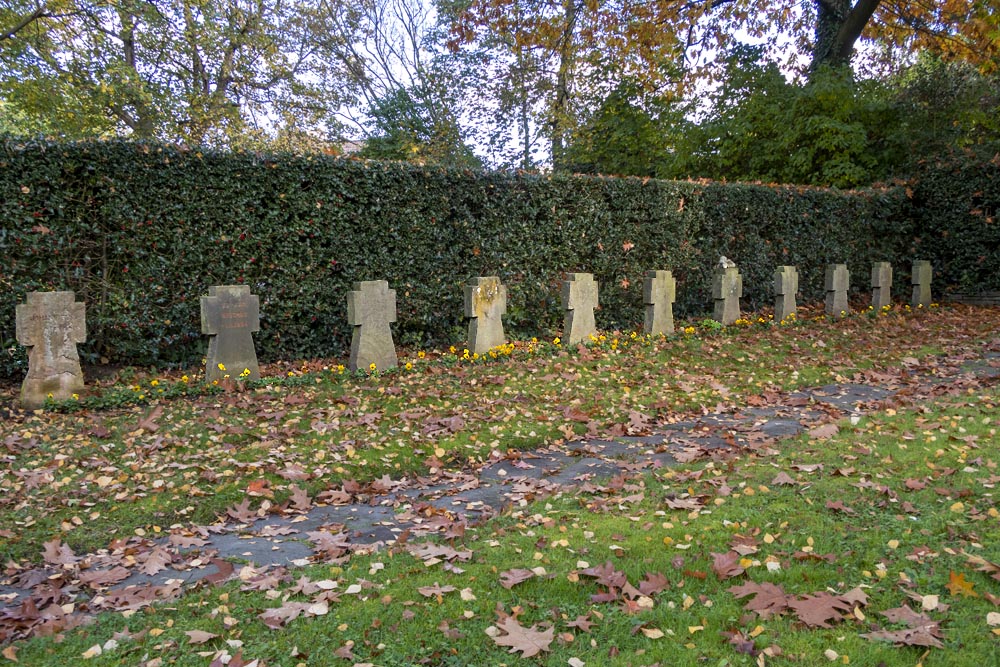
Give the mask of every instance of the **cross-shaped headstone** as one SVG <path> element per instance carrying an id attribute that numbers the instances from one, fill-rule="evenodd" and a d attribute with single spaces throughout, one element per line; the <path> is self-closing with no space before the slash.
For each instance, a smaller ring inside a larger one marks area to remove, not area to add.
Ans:
<path id="1" fill-rule="evenodd" d="M 796 313 L 796 295 L 798 291 L 799 277 L 795 266 L 781 266 L 774 273 L 775 307 L 774 320 L 780 322 L 790 317 L 794 317 Z"/>
<path id="2" fill-rule="evenodd" d="M 202 332 L 210 336 L 206 361 L 206 381 L 210 382 L 230 378 L 260 379 L 260 374 L 252 334 L 260 329 L 258 295 L 251 295 L 249 286 L 243 285 L 210 286 L 208 296 L 201 296 L 201 322 Z"/>
<path id="3" fill-rule="evenodd" d="M 826 301 L 826 314 L 837 317 L 845 316 L 849 311 L 848 294 L 850 275 L 846 264 L 831 264 L 826 266 L 825 279 Z"/>
<path id="4" fill-rule="evenodd" d="M 84 381 L 76 345 L 86 341 L 85 303 L 75 303 L 75 293 L 70 291 L 56 292 L 29 292 L 25 304 L 16 305 L 16 339 L 23 345 L 30 348 L 28 373 L 22 384 L 21 405 L 27 409 L 35 409 L 42 406 L 50 395 L 55 400 L 67 400 L 84 389 Z"/>
<path id="5" fill-rule="evenodd" d="M 743 293 L 742 277 L 737 266 L 726 266 L 718 265 L 714 271 L 713 279 L 714 319 L 724 325 L 730 325 L 740 318 L 741 314 L 739 300 Z"/>
<path id="6" fill-rule="evenodd" d="M 645 310 L 644 331 L 649 334 L 657 335 L 674 332 L 674 324 L 672 306 L 676 299 L 676 283 L 671 271 L 661 270 L 651 270 L 646 273 L 643 291 Z"/>
<path id="7" fill-rule="evenodd" d="M 597 333 L 594 311 L 598 304 L 598 284 L 590 273 L 569 273 L 568 279 L 564 281 L 561 295 L 563 308 L 566 309 L 563 338 L 567 344 L 573 344 L 586 339 Z"/>
<path id="8" fill-rule="evenodd" d="M 872 305 L 875 310 L 879 310 L 892 305 L 891 292 L 893 277 L 892 265 L 888 262 L 874 262 L 872 266 L 871 280 L 872 292 Z"/>
<path id="9" fill-rule="evenodd" d="M 371 369 L 371 364 L 375 364 L 377 370 L 385 370 L 398 366 L 398 360 L 391 333 L 390 324 L 396 321 L 396 291 L 389 288 L 388 282 L 384 280 L 358 282 L 354 284 L 354 291 L 349 292 L 347 299 L 349 323 L 353 328 L 349 367 L 353 371 L 360 369 L 367 371 Z"/>
<path id="10" fill-rule="evenodd" d="M 507 299 L 507 290 L 497 276 L 472 278 L 464 290 L 465 316 L 470 318 L 468 335 L 470 347 L 473 353 L 484 354 L 493 348 L 505 343 L 502 319 L 502 315 L 506 313 Z"/>
<path id="11" fill-rule="evenodd" d="M 918 260 L 913 263 L 911 280 L 913 289 L 911 304 L 912 308 L 928 308 L 932 300 L 931 293 L 932 267 L 930 261 L 924 260 Z"/>

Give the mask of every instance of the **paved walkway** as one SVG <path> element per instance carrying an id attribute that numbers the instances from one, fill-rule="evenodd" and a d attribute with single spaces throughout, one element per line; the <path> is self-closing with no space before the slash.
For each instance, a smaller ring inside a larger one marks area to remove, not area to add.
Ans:
<path id="1" fill-rule="evenodd" d="M 996 383 L 1000 377 L 1000 351 L 986 351 L 976 358 L 951 360 L 922 375 L 905 366 L 892 373 L 863 373 L 858 382 L 829 385 L 750 401 L 760 405 L 707 413 L 696 419 L 653 425 L 635 419 L 629 429 L 634 435 L 572 441 L 559 447 L 519 452 L 516 458 L 493 460 L 474 473 L 446 473 L 434 479 L 405 482 L 383 481 L 374 485 L 377 489 L 342 495 L 340 504 L 319 504 L 306 511 L 193 529 L 186 535 L 174 535 L 159 542 L 165 549 L 177 555 L 170 566 L 151 576 L 135 570 L 107 591 L 96 586 L 98 598 L 122 600 L 139 590 L 150 590 L 152 599 L 207 578 L 211 582 L 223 580 L 231 570 L 221 559 L 236 563 L 237 570 L 249 563 L 257 574 L 327 559 L 404 540 L 415 541 L 426 535 L 442 534 L 463 522 L 475 523 L 502 512 L 506 506 L 627 473 L 731 453 L 733 449 L 771 449 L 779 440 L 836 420 L 857 416 L 926 394 L 957 392 L 977 383 Z M 24 601 L 32 587 L 59 573 L 55 568 L 40 568 L 0 582 L 0 593 L 9 608 Z M 103 554 L 86 555 L 88 571 L 97 572 L 121 562 L 121 555 Z M 80 586 L 80 599 L 86 600 L 92 590 Z"/>

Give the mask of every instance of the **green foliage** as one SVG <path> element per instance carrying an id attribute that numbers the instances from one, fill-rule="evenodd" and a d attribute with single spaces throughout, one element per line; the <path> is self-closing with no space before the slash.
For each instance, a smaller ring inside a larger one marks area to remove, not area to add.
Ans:
<path id="1" fill-rule="evenodd" d="M 1000 211 L 1000 157 L 992 150 L 954 150 L 932 161 L 923 164 L 912 189 L 912 206 L 919 214 L 920 223 L 913 243 L 916 256 L 933 261 L 935 284 L 973 294 L 1000 289 L 1000 221 L 997 216 Z"/>
<path id="2" fill-rule="evenodd" d="M 361 157 L 384 160 L 401 160 L 418 163 L 454 167 L 477 168 L 482 166 L 481 162 L 463 141 L 458 121 L 448 110 L 435 103 L 433 96 L 418 87 L 412 90 L 402 88 L 390 92 L 368 110 L 374 135 L 367 139 L 362 150 L 357 154 Z"/>
<path id="3" fill-rule="evenodd" d="M 641 286 L 645 270 L 669 267 L 678 281 L 677 314 L 702 314 L 711 307 L 711 270 L 721 253 L 737 261 L 744 275 L 744 304 L 751 309 L 770 303 L 773 267 L 785 263 L 799 266 L 803 299 L 821 298 L 824 264 L 847 261 L 854 277 L 865 276 L 872 261 L 886 260 L 905 267 L 915 255 L 945 262 L 949 239 L 942 234 L 932 255 L 926 245 L 912 245 L 911 207 L 902 188 L 849 193 L 810 188 L 567 176 L 519 176 L 308 156 L 204 153 L 144 143 L 23 144 L 10 141 L 0 145 L 0 254 L 0 340 L 13 351 L 0 357 L 0 371 L 11 376 L 24 367 L 23 350 L 14 344 L 14 308 L 32 290 L 72 289 L 88 307 L 88 342 L 80 347 L 84 359 L 159 366 L 197 362 L 206 347 L 200 328 L 199 300 L 211 285 L 244 283 L 261 298 L 261 330 L 255 337 L 261 360 L 344 356 L 350 337 L 344 301 L 355 280 L 387 279 L 398 294 L 397 343 L 450 345 L 463 328 L 463 283 L 476 275 L 499 275 L 509 289 L 508 330 L 513 337 L 549 336 L 561 329 L 560 283 L 567 271 L 592 271 L 601 285 L 599 327 L 631 329 L 643 320 Z M 962 281 L 985 284 L 998 274 L 965 270 Z M 973 247 L 986 227 L 962 241 Z M 953 277 L 957 269 L 941 266 L 938 275 Z"/>
<path id="4" fill-rule="evenodd" d="M 666 164 L 672 160 L 673 132 L 684 126 L 683 109 L 668 99 L 651 96 L 646 100 L 638 86 L 622 84 L 607 97 L 596 111 L 575 133 L 566 155 L 567 167 L 570 172 L 595 174 L 599 173 L 630 176 L 655 176 L 666 169 Z"/>
<path id="5" fill-rule="evenodd" d="M 760 49 L 738 45 L 729 54 L 725 82 L 713 96 L 713 110 L 699 123 L 682 122 L 670 131 L 676 138 L 672 159 L 664 160 L 655 175 L 668 178 L 687 177 L 857 187 L 892 178 L 908 178 L 918 172 L 921 163 L 951 149 L 973 146 L 1000 146 L 1000 125 L 997 112 L 1000 107 L 1000 76 L 983 74 L 967 63 L 949 63 L 925 54 L 901 74 L 888 80 L 858 80 L 850 70 L 824 67 L 814 72 L 807 83 L 788 82 L 777 66 L 764 60 Z"/>
<path id="6" fill-rule="evenodd" d="M 735 49 L 730 59 L 725 83 L 716 94 L 711 115 L 687 133 L 687 139 L 678 148 L 681 157 L 676 165 L 668 165 L 658 173 L 664 176 L 696 175 L 700 177 L 851 187 L 866 185 L 886 176 L 891 166 L 883 133 L 887 125 L 892 125 L 892 109 L 875 83 L 858 84 L 849 71 L 823 68 L 815 73 L 807 84 L 789 83 L 774 63 L 759 64 L 760 53 L 754 49 Z"/>
<path id="7" fill-rule="evenodd" d="M 905 157 L 902 161 L 906 173 L 911 173 L 924 160 L 936 158 L 952 149 L 986 146 L 1000 147 L 1000 73 L 985 74 L 970 64 L 962 62 L 947 62 L 927 54 L 923 54 L 914 64 L 889 83 L 893 106 L 897 109 L 899 126 L 894 133 Z"/>

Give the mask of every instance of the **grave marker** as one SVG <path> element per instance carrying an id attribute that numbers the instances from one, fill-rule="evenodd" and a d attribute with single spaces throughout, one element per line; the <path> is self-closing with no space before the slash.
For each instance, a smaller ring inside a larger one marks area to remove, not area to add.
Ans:
<path id="1" fill-rule="evenodd" d="M 932 266 L 930 262 L 925 260 L 918 260 L 913 263 L 912 269 L 911 282 L 913 287 L 911 304 L 912 308 L 928 308 L 932 299 L 931 294 Z"/>
<path id="2" fill-rule="evenodd" d="M 360 369 L 368 371 L 373 362 L 378 370 L 385 370 L 398 366 L 398 360 L 391 333 L 390 324 L 396 321 L 396 291 L 389 288 L 388 282 L 384 280 L 358 282 L 354 284 L 354 291 L 349 292 L 347 298 L 349 323 L 353 328 L 349 367 L 353 371 Z"/>
<path id="3" fill-rule="evenodd" d="M 774 275 L 775 305 L 774 320 L 780 322 L 790 317 L 794 317 L 796 313 L 796 295 L 798 291 L 799 277 L 795 266 L 779 266 Z"/>
<path id="4" fill-rule="evenodd" d="M 211 336 L 206 357 L 206 381 L 211 382 L 231 378 L 260 379 L 260 374 L 252 334 L 260 330 L 259 315 L 259 297 L 251 294 L 249 286 L 243 285 L 210 286 L 208 296 L 201 296 L 201 324 L 203 333 Z"/>
<path id="5" fill-rule="evenodd" d="M 737 266 L 731 261 L 723 257 L 715 270 L 713 278 L 714 319 L 724 325 L 730 325 L 740 318 L 740 299 L 743 293 L 742 277 Z"/>
<path id="6" fill-rule="evenodd" d="M 872 290 L 872 305 L 875 310 L 879 310 L 892 305 L 891 292 L 893 277 L 892 265 L 888 262 L 874 262 L 872 266 L 871 282 Z"/>
<path id="7" fill-rule="evenodd" d="M 837 317 L 845 316 L 849 311 L 848 294 L 850 274 L 845 264 L 831 264 L 826 267 L 825 279 L 826 299 L 826 314 Z"/>
<path id="8" fill-rule="evenodd" d="M 468 338 L 471 352 L 483 355 L 491 349 L 505 343 L 502 319 L 502 315 L 506 313 L 507 299 L 507 290 L 497 276 L 473 278 L 464 289 L 465 316 L 470 318 Z"/>
<path id="9" fill-rule="evenodd" d="M 646 273 L 643 290 L 645 308 L 644 333 L 655 335 L 674 332 L 674 324 L 672 306 L 676 299 L 676 282 L 672 275 L 671 271 L 659 270 L 651 270 Z"/>
<path id="10" fill-rule="evenodd" d="M 598 304 L 598 284 L 590 273 L 569 273 L 567 281 L 564 281 L 561 295 L 563 308 L 566 309 L 563 338 L 567 344 L 573 344 L 586 339 L 597 332 L 594 314 L 594 310 Z"/>
<path id="11" fill-rule="evenodd" d="M 42 406 L 51 393 L 53 400 L 67 400 L 84 389 L 84 381 L 76 345 L 86 341 L 85 303 L 75 302 L 75 293 L 71 291 L 55 292 L 29 292 L 25 303 L 16 306 L 16 339 L 23 345 L 30 348 L 28 372 L 23 382 L 20 397 L 22 406 L 27 409 L 35 409 Z"/>

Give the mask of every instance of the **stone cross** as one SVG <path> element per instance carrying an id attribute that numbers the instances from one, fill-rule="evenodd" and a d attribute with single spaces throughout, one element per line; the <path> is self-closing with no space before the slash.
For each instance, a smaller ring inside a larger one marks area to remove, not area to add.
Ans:
<path id="1" fill-rule="evenodd" d="M 398 361 L 389 324 L 396 322 L 396 291 L 389 288 L 388 282 L 384 280 L 358 282 L 354 284 L 354 291 L 349 292 L 347 299 L 349 324 L 353 327 L 349 366 L 352 371 L 360 369 L 368 371 L 374 362 L 377 370 L 385 370 L 398 366 Z"/>
<path id="2" fill-rule="evenodd" d="M 740 275 L 738 267 L 734 265 L 723 268 L 720 264 L 715 270 L 713 280 L 714 319 L 724 325 L 731 325 L 741 316 L 739 299 L 743 294 L 742 276 Z"/>
<path id="3" fill-rule="evenodd" d="M 592 273 L 569 273 L 568 280 L 564 281 L 561 295 L 563 308 L 566 309 L 563 338 L 567 344 L 573 344 L 586 339 L 597 332 L 594 314 L 594 310 L 598 304 L 598 283 L 594 281 Z"/>
<path id="4" fill-rule="evenodd" d="M 260 329 L 258 295 L 251 295 L 249 286 L 243 285 L 210 286 L 208 296 L 201 296 L 201 322 L 202 332 L 210 336 L 206 361 L 205 379 L 209 382 L 221 380 L 228 376 L 232 379 L 243 378 L 256 380 L 260 378 L 260 374 L 252 334 Z"/>
<path id="5" fill-rule="evenodd" d="M 84 389 L 84 382 L 76 345 L 86 341 L 85 303 L 75 302 L 75 294 L 71 291 L 56 292 L 29 292 L 25 304 L 16 305 L 16 339 L 23 345 L 30 348 L 28 371 L 21 390 L 21 405 L 28 410 L 41 407 L 50 395 L 55 400 L 67 400 Z"/>
<path id="6" fill-rule="evenodd" d="M 779 322 L 796 314 L 796 295 L 798 291 L 799 277 L 795 266 L 781 266 L 774 272 L 775 307 L 774 320 Z"/>
<path id="7" fill-rule="evenodd" d="M 468 338 L 471 352 L 483 355 L 491 349 L 505 343 L 502 316 L 506 313 L 507 299 L 507 290 L 498 277 L 474 277 L 464 289 L 465 316 L 470 318 Z"/>
<path id="8" fill-rule="evenodd" d="M 826 267 L 825 279 L 826 301 L 826 314 L 836 317 L 846 316 L 849 310 L 848 294 L 850 274 L 845 264 L 831 264 Z"/>
<path id="9" fill-rule="evenodd" d="M 893 276 L 892 265 L 888 262 L 874 262 L 872 266 L 871 280 L 872 294 L 872 305 L 875 310 L 880 310 L 887 306 L 892 306 L 891 291 Z"/>
<path id="10" fill-rule="evenodd" d="M 911 304 L 912 308 L 929 307 L 931 299 L 932 264 L 928 261 L 924 260 L 918 260 L 913 262 L 912 271 L 912 297 Z"/>
<path id="11" fill-rule="evenodd" d="M 645 333 L 656 335 L 674 332 L 674 325 L 672 305 L 676 299 L 676 282 L 672 275 L 671 271 L 659 270 L 651 270 L 646 273 L 644 281 L 643 292 L 645 308 L 645 314 L 644 329 Z"/>

